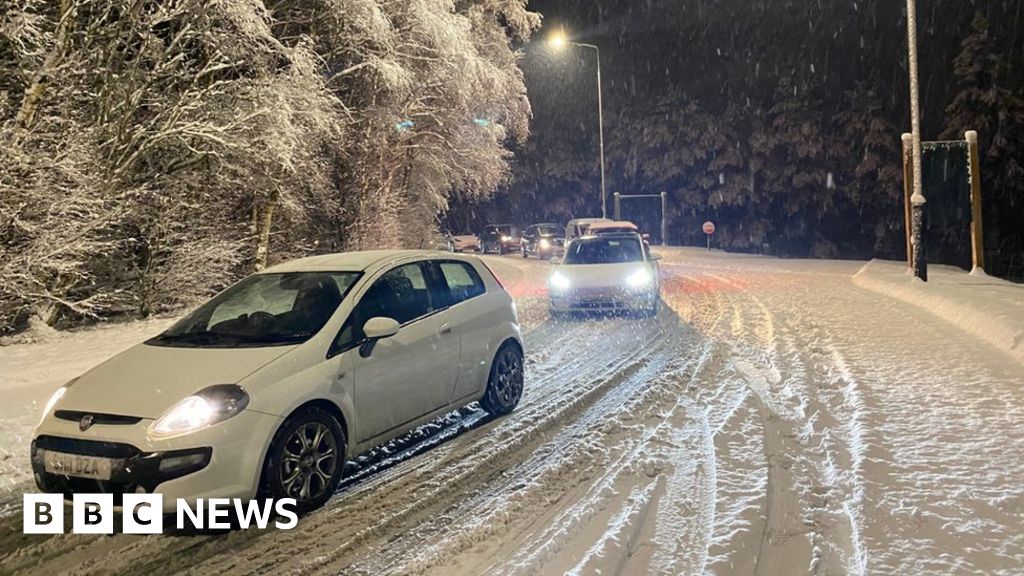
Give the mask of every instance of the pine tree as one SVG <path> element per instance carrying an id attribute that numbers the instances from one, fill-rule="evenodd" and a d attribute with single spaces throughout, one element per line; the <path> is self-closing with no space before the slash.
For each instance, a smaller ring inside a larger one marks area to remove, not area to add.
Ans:
<path id="1" fill-rule="evenodd" d="M 997 43 L 991 35 L 988 21 L 979 11 L 972 20 L 972 33 L 961 42 L 961 51 L 954 61 L 957 92 L 946 110 L 944 138 L 961 140 L 966 130 L 978 130 L 981 162 L 983 209 L 989 270 L 998 273 L 1011 272 L 1003 269 L 1011 254 L 1024 252 L 1024 229 L 1019 223 L 1021 211 L 1024 207 L 1024 97 L 1006 80 L 1010 75 L 1009 61 L 997 48 Z"/>

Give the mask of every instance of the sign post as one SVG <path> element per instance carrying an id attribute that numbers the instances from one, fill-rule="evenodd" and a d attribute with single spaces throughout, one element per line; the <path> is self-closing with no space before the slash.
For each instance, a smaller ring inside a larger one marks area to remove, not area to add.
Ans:
<path id="1" fill-rule="evenodd" d="M 710 221 L 706 221 L 701 228 L 706 235 L 707 239 L 707 250 L 710 251 L 710 247 L 711 237 L 714 233 L 716 229 L 714 223 Z"/>

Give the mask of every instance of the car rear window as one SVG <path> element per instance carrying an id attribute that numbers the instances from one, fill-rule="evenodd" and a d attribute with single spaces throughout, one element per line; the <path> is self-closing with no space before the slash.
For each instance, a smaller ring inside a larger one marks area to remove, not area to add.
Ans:
<path id="1" fill-rule="evenodd" d="M 475 269 L 469 264 L 464 262 L 446 261 L 439 264 L 441 274 L 449 290 L 451 297 L 450 303 L 453 305 L 483 294 L 485 290 L 484 283 Z"/>

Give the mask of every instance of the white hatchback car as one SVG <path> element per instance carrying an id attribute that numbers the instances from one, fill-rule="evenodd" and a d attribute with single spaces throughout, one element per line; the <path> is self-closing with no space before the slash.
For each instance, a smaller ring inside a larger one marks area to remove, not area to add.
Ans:
<path id="1" fill-rule="evenodd" d="M 549 279 L 550 312 L 553 318 L 576 312 L 611 312 L 620 311 L 641 312 L 651 316 L 656 315 L 660 304 L 659 256 L 651 253 L 647 245 L 639 234 L 622 232 L 579 237 L 570 243 L 561 264 L 556 267 Z"/>
<path id="2" fill-rule="evenodd" d="M 339 483 L 346 459 L 474 400 L 493 415 L 507 414 L 517 405 L 523 390 L 523 348 L 513 300 L 479 258 L 422 251 L 374 251 L 310 257 L 271 267 L 230 287 L 156 337 L 115 356 L 57 390 L 46 407 L 31 446 L 32 464 L 38 486 L 45 492 L 109 492 L 118 495 L 128 492 L 160 492 L 169 511 L 177 498 L 296 498 L 300 512 L 324 504 Z"/>

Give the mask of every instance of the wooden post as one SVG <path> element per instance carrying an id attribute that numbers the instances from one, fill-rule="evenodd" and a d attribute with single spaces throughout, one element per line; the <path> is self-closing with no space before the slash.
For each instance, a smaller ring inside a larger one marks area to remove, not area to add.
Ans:
<path id="1" fill-rule="evenodd" d="M 911 238 L 912 234 L 911 209 L 911 198 L 913 187 L 913 173 L 910 158 L 911 153 L 912 137 L 911 133 L 905 133 L 901 135 L 902 149 L 902 155 L 904 194 L 905 234 L 906 255 L 908 268 L 913 268 L 913 250 Z"/>
<path id="2" fill-rule="evenodd" d="M 970 225 L 972 245 L 973 270 L 979 270 L 984 271 L 985 266 L 984 255 L 984 245 L 982 215 L 982 204 L 980 158 L 977 132 L 972 130 L 965 133 L 965 138 L 967 142 L 969 159 L 969 174 L 971 189 L 971 221 Z"/>

